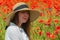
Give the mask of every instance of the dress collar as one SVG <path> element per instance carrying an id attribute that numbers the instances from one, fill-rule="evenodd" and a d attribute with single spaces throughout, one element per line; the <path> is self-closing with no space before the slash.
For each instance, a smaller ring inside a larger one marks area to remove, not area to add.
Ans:
<path id="1" fill-rule="evenodd" d="M 10 26 L 17 26 L 17 25 L 11 22 L 10 21 Z"/>
<path id="2" fill-rule="evenodd" d="M 23 28 L 20 28 L 15 24 L 11 22 L 10 21 L 10 26 L 15 26 L 19 28 L 22 33 L 24 31 Z"/>

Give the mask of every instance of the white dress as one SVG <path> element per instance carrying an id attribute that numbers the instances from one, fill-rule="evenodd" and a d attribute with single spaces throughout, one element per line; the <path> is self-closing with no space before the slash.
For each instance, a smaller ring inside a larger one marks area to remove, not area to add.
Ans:
<path id="1" fill-rule="evenodd" d="M 5 40 L 29 40 L 28 36 L 27 35 L 22 28 L 19 28 L 18 26 L 11 22 L 9 27 L 7 28 L 5 36 Z"/>

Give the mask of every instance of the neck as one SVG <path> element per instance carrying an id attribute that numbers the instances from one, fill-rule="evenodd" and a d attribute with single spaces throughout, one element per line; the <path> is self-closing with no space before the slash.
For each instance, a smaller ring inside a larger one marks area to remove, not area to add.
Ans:
<path id="1" fill-rule="evenodd" d="M 20 23 L 17 23 L 17 26 L 20 28 L 22 24 L 23 23 L 18 22 Z"/>

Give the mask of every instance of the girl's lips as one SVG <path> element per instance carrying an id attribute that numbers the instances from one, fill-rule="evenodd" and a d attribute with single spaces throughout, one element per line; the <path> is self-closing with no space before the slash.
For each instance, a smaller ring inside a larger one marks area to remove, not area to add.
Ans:
<path id="1" fill-rule="evenodd" d="M 24 18 L 22 19 L 26 19 L 28 18 Z"/>

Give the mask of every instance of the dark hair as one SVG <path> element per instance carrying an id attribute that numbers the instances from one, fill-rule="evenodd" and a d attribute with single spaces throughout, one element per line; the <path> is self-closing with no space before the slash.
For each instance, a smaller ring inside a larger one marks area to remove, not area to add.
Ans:
<path id="1" fill-rule="evenodd" d="M 29 32 L 30 32 L 30 26 L 29 25 L 30 25 L 30 17 L 29 18 L 28 21 L 26 23 L 24 23 L 21 25 L 25 32 L 26 32 L 27 35 L 28 35 L 28 37 L 30 37 Z M 12 22 L 17 25 L 17 22 L 19 22 L 18 13 L 19 13 L 19 11 L 15 13 L 15 14 L 12 20 L 10 22 Z M 30 16 L 30 12 L 28 11 L 29 16 Z M 6 26 L 6 30 L 8 26 Z M 18 20 L 18 21 L 17 20 Z"/>

